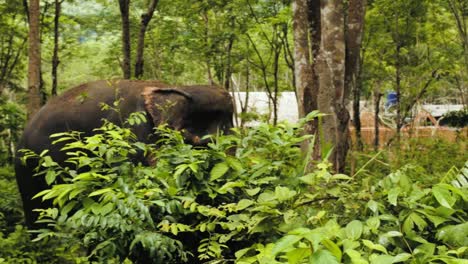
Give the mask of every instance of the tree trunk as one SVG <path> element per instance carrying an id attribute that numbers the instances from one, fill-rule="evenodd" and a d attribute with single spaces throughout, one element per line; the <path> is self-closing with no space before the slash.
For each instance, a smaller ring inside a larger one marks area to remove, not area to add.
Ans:
<path id="1" fill-rule="evenodd" d="M 399 43 L 397 43 L 395 57 L 395 84 L 397 100 L 396 101 L 396 132 L 397 144 L 399 144 L 400 140 L 400 135 L 401 129 L 403 125 L 404 120 L 403 120 L 401 112 L 402 108 L 401 101 L 401 72 L 400 53 L 401 47 Z"/>
<path id="2" fill-rule="evenodd" d="M 41 79 L 41 62 L 40 39 L 40 30 L 39 21 L 40 15 L 39 0 L 30 0 L 29 11 L 29 47 L 28 54 L 29 58 L 28 69 L 28 101 L 27 110 L 28 118 L 30 118 L 38 111 L 41 106 L 41 97 L 40 93 Z"/>
<path id="3" fill-rule="evenodd" d="M 331 153 L 330 158 L 335 170 L 339 172 L 343 171 L 345 167 L 345 161 L 348 149 L 348 144 L 349 130 L 348 126 L 349 118 L 349 113 L 346 107 L 347 100 L 346 95 L 348 94 L 345 88 L 345 47 L 344 24 L 343 4 L 342 0 L 321 1 L 321 18 L 322 38 L 318 64 L 318 70 L 320 82 L 320 89 L 318 95 L 318 107 L 321 112 L 328 115 L 322 118 L 323 140 L 320 145 L 327 150 L 334 149 Z"/>
<path id="4" fill-rule="evenodd" d="M 137 48 L 136 60 L 135 67 L 135 78 L 139 79 L 140 78 L 142 77 L 144 69 L 143 70 L 144 62 L 144 44 L 147 27 L 153 16 L 157 5 L 159 0 L 151 0 L 150 4 L 148 8 L 147 12 L 141 15 L 141 23 L 138 37 Z"/>
<path id="5" fill-rule="evenodd" d="M 231 84 L 232 68 L 232 49 L 234 42 L 234 34 L 231 34 L 230 38 L 229 36 L 228 44 L 226 50 L 226 58 L 227 56 L 226 63 L 225 76 L 224 83 L 224 87 L 228 92 L 231 88 Z"/>
<path id="6" fill-rule="evenodd" d="M 317 109 L 317 99 L 316 94 L 314 91 L 312 66 L 310 61 L 309 30 L 309 16 L 308 12 L 309 8 L 307 0 L 295 0 L 292 5 L 293 9 L 293 31 L 295 47 L 294 52 L 294 68 L 296 93 L 297 99 L 299 118 L 303 118 L 309 113 Z M 316 120 L 311 120 L 304 128 L 304 134 L 316 135 L 317 127 Z M 304 141 L 301 145 L 302 152 L 306 155 L 309 151 L 309 141 Z M 316 158 L 317 154 L 311 157 L 312 161 Z"/>
<path id="7" fill-rule="evenodd" d="M 206 9 L 201 15 L 203 19 L 204 23 L 204 34 L 203 38 L 205 46 L 208 50 L 209 44 L 209 20 L 208 15 Z M 205 52 L 206 59 L 205 64 L 206 62 L 207 72 L 207 76 L 208 82 L 210 85 L 214 85 L 215 83 L 213 79 L 213 75 L 211 69 L 211 60 L 209 55 L 210 49 Z"/>
<path id="8" fill-rule="evenodd" d="M 121 15 L 122 25 L 122 48 L 123 56 L 122 67 L 123 75 L 124 79 L 131 79 L 131 54 L 130 33 L 130 29 L 129 10 L 130 0 L 119 0 L 119 6 Z"/>
<path id="9" fill-rule="evenodd" d="M 321 13 L 320 0 L 308 0 L 308 17 L 310 40 L 310 50 L 312 61 L 311 73 L 312 81 L 311 87 L 304 95 L 304 107 L 306 111 L 318 110 L 318 95 L 320 86 L 320 82 L 318 72 L 319 58 L 322 35 L 321 24 Z M 321 159 L 321 153 L 319 132 L 319 119 L 314 119 L 310 125 L 310 134 L 315 134 L 314 149 L 312 157 L 315 161 Z"/>
<path id="10" fill-rule="evenodd" d="M 60 0 L 55 0 L 55 7 L 54 28 L 54 45 L 52 63 L 52 82 L 51 95 L 53 96 L 57 95 L 57 70 L 59 63 L 60 63 L 58 54 L 59 48 L 59 22 L 61 11 L 61 7 L 62 1 Z"/>
<path id="11" fill-rule="evenodd" d="M 378 151 L 379 145 L 379 118 L 380 104 L 381 98 L 383 94 L 380 91 L 380 87 L 376 87 L 375 91 L 374 92 L 374 112 L 374 138 L 374 150 L 377 151 Z"/>
<path id="12" fill-rule="evenodd" d="M 360 80 L 360 59 L 361 61 L 360 53 L 362 42 L 366 2 L 366 0 L 349 0 L 348 7 L 348 16 L 346 36 L 346 53 L 345 76 L 345 91 L 353 91 L 353 118 L 356 134 L 357 149 L 362 150 L 361 128 L 360 121 L 360 91 L 361 85 L 359 84 Z M 347 97 L 346 93 L 344 97 Z"/>

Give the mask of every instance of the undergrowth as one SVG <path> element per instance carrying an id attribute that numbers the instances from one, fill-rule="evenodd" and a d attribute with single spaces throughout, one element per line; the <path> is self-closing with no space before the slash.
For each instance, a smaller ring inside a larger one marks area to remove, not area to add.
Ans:
<path id="1" fill-rule="evenodd" d="M 69 142 L 66 147 L 72 167 L 65 168 L 56 163 L 44 152 L 39 155 L 45 170 L 36 177 L 45 177 L 51 188 L 38 194 L 39 199 L 52 199 L 55 207 L 42 211 L 41 221 L 46 228 L 39 230 L 34 243 L 59 243 L 58 252 L 71 252 L 66 256 L 55 254 L 75 263 L 183 263 L 454 263 L 466 263 L 468 245 L 467 236 L 468 164 L 448 169 L 443 176 L 431 177 L 429 170 L 411 162 L 396 169 L 389 166 L 384 173 L 371 174 L 375 163 L 389 164 L 379 158 L 363 167 L 352 175 L 331 173 L 331 164 L 325 161 L 318 163 L 312 172 L 305 171 L 308 165 L 298 146 L 301 141 L 312 139 L 307 136 L 300 136 L 301 125 L 280 124 L 276 127 L 264 124 L 245 130 L 234 130 L 232 134 L 213 136 L 208 148 L 198 148 L 185 144 L 180 133 L 162 126 L 157 129 L 160 140 L 154 145 L 139 143 L 129 129 L 106 123 L 96 135 L 84 138 L 78 133 L 63 133 L 55 136 L 56 140 Z M 0 246 L 7 245 L 12 240 L 20 244 L 31 244 L 21 227 L 0 241 Z M 145 153 L 156 163 L 151 168 L 130 161 L 128 157 L 137 154 L 138 150 Z M 11 261 L 13 254 L 1 253 L 0 258 L 6 262 Z M 131 122 L 138 123 L 143 119 L 137 114 Z"/>

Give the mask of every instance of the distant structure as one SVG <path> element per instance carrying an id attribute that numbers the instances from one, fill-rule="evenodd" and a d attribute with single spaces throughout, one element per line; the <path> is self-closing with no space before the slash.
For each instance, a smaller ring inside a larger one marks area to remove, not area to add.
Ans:
<path id="1" fill-rule="evenodd" d="M 294 92 L 281 92 L 279 96 L 278 115 L 278 121 L 286 121 L 290 123 L 294 123 L 298 121 L 298 109 L 297 104 L 296 97 Z M 272 110 L 272 106 L 269 106 L 268 94 L 265 92 L 249 92 L 249 96 L 248 100 L 247 109 L 248 112 L 255 112 L 261 115 L 268 115 Z M 241 104 L 244 105 L 246 101 L 246 92 L 232 92 L 231 94 L 235 101 L 236 108 L 236 112 L 239 114 L 241 111 Z M 253 125 L 258 124 L 258 121 L 248 122 L 248 125 Z M 272 120 L 272 114 L 271 115 Z"/>
<path id="2" fill-rule="evenodd" d="M 278 121 L 286 121 L 292 123 L 298 122 L 298 109 L 295 92 L 281 92 L 279 96 L 278 117 Z M 249 95 L 247 109 L 248 112 L 255 112 L 261 115 L 267 115 L 272 112 L 272 106 L 269 106 L 268 94 L 265 92 L 249 92 Z M 454 111 L 463 109 L 463 105 L 446 105 L 424 104 L 421 108 L 437 119 L 438 119 L 446 113 L 450 111 Z M 236 111 L 239 115 L 241 111 L 241 104 L 244 105 L 246 100 L 246 92 L 230 92 L 235 101 L 236 107 Z M 396 93 L 390 92 L 387 97 L 387 102 L 384 107 L 392 107 L 396 102 Z M 361 111 L 369 111 L 374 108 L 369 105 L 370 102 L 366 101 L 361 101 Z M 248 122 L 248 125 L 253 125 L 258 124 L 258 121 Z M 351 111 L 351 105 L 347 108 Z M 272 118 L 272 114 L 270 114 L 270 118 Z"/>

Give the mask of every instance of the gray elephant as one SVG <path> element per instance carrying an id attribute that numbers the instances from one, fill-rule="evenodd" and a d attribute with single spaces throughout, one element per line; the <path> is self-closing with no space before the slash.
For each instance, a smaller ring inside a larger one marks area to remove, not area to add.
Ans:
<path id="1" fill-rule="evenodd" d="M 154 127 L 166 122 L 171 128 L 181 131 L 187 143 L 200 146 L 207 143 L 200 138 L 208 134 L 214 134 L 220 130 L 226 132 L 232 127 L 233 104 L 229 93 L 224 89 L 214 86 L 170 86 L 158 81 L 132 81 L 128 80 L 110 81 L 103 80 L 83 84 L 68 90 L 61 95 L 52 99 L 35 114 L 25 128 L 22 138 L 18 145 L 18 149 L 29 149 L 40 154 L 44 149 L 49 149 L 49 155 L 61 165 L 67 157 L 60 149 L 64 145 L 52 145 L 51 134 L 68 131 L 81 131 L 86 136 L 93 135 L 94 129 L 100 127 L 105 119 L 118 125 L 133 112 L 145 111 L 147 116 L 147 122 L 142 124 L 133 126 L 132 129 L 138 140 L 147 143 L 155 143 Z M 50 204 L 45 204 L 39 199 L 31 199 L 34 195 L 48 187 L 43 177 L 33 177 L 34 170 L 37 166 L 37 160 L 31 159 L 24 164 L 20 161 L 22 153 L 18 152 L 15 164 L 16 177 L 23 202 L 26 224 L 30 228 L 38 227 L 34 225 L 38 215 L 33 210 L 37 208 L 46 208 Z M 102 103 L 111 105 L 119 100 L 118 110 L 102 110 Z M 140 157 L 137 161 L 145 163 L 144 157 Z"/>

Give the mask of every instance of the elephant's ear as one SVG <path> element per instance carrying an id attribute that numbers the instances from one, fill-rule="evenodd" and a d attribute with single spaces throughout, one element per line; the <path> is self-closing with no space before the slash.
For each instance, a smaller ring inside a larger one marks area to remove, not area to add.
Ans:
<path id="1" fill-rule="evenodd" d="M 146 111 L 148 112 L 155 126 L 160 124 L 167 123 L 174 129 L 180 129 L 182 126 L 183 114 L 188 110 L 189 102 L 193 100 L 190 94 L 177 88 L 145 87 L 142 94 Z"/>

